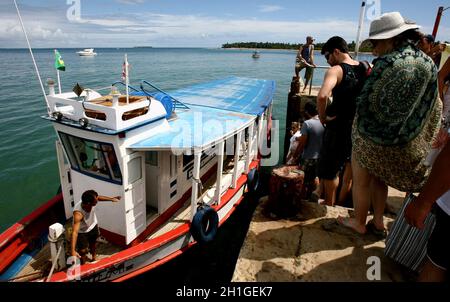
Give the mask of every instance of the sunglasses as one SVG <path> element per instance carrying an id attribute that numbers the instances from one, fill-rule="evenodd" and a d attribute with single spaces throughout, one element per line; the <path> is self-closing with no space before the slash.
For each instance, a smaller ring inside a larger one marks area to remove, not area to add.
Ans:
<path id="1" fill-rule="evenodd" d="M 327 51 L 324 55 L 327 61 L 329 60 L 330 53 L 328 52 Z"/>

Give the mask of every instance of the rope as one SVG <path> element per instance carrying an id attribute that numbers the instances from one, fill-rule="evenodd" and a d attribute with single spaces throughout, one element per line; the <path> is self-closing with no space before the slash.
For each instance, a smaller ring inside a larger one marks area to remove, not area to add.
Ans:
<path id="1" fill-rule="evenodd" d="M 50 116 L 51 115 L 51 111 L 49 105 L 46 94 L 38 68 L 38 67 L 35 60 L 31 47 L 25 28 L 20 14 L 19 9 L 17 5 L 16 0 L 14 0 L 14 3 L 16 8 L 20 23 L 21 23 L 22 29 L 24 33 L 28 46 L 32 59 L 35 69 L 36 73 L 38 77 L 44 98 L 46 102 L 48 115 Z"/>
<path id="2" fill-rule="evenodd" d="M 49 281 L 52 275 L 56 265 L 58 257 L 61 252 L 63 245 L 62 243 L 59 248 L 56 256 L 53 260 L 52 262 L 52 266 L 49 274 L 46 280 L 46 282 L 50 282 Z"/>

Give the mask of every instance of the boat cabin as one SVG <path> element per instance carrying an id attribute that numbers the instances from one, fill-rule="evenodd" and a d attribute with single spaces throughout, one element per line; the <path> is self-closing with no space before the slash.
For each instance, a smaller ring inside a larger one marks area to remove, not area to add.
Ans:
<path id="1" fill-rule="evenodd" d="M 66 219 L 71 219 L 74 205 L 79 202 L 84 191 L 93 189 L 101 195 L 122 196 L 121 202 L 112 205 L 99 202 L 96 211 L 102 234 L 108 241 L 121 246 L 133 244 L 146 240 L 180 211 L 186 211 L 185 220 L 192 220 L 199 204 L 220 205 L 224 195 L 234 189 L 244 190 L 244 186 L 238 183 L 239 177 L 255 167 L 253 161 L 258 158 L 258 147 L 267 132 L 267 126 L 264 122 L 271 113 L 271 105 L 274 83 L 270 81 L 232 77 L 172 92 L 151 94 L 133 88 L 128 96 L 120 93 L 115 87 L 107 96 L 86 88 L 79 96 L 72 92 L 56 94 L 51 84 L 48 97 L 51 117 L 44 117 L 52 121 L 59 139 L 56 144 Z M 227 211 L 223 211 L 219 216 L 221 220 Z M 246 96 L 245 104 L 241 98 L 242 94 Z"/>

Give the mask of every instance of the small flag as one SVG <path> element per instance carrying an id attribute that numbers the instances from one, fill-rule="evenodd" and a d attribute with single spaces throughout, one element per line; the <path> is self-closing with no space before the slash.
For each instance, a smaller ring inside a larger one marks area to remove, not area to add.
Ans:
<path id="1" fill-rule="evenodd" d="M 55 50 L 55 68 L 58 70 L 65 71 L 65 64 L 59 52 L 60 51 Z"/>
<path id="2" fill-rule="evenodd" d="M 127 69 L 131 68 L 130 67 L 130 65 L 126 59 L 125 60 L 123 64 L 122 73 L 122 77 L 121 77 L 123 81 L 125 81 L 127 77 L 128 71 Z"/>

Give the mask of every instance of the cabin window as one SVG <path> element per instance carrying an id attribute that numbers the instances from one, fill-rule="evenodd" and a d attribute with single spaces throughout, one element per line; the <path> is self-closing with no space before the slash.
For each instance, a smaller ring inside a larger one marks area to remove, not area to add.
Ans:
<path id="1" fill-rule="evenodd" d="M 129 179 L 128 183 L 131 184 L 132 184 L 141 179 L 142 177 L 141 157 L 136 157 L 128 162 Z"/>
<path id="2" fill-rule="evenodd" d="M 154 151 L 147 151 L 149 152 L 145 152 L 145 158 L 146 164 L 148 164 L 154 166 L 158 166 L 158 152 Z"/>
<path id="3" fill-rule="evenodd" d="M 84 174 L 115 183 L 122 183 L 122 176 L 119 163 L 115 154 L 113 145 L 85 139 L 59 132 L 59 135 L 68 156 L 72 168 Z"/>

